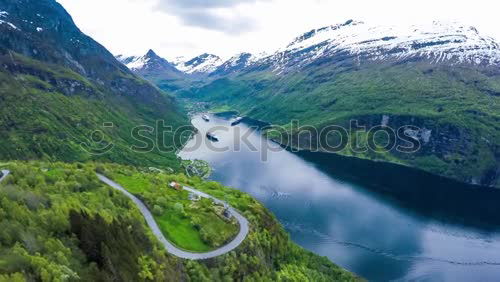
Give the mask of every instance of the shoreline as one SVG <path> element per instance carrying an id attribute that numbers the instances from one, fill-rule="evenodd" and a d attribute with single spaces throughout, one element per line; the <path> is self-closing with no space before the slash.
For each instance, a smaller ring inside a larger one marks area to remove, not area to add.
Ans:
<path id="1" fill-rule="evenodd" d="M 333 156 L 335 158 L 344 158 L 348 160 L 359 162 L 367 162 L 367 165 L 374 164 L 380 165 L 391 168 L 397 167 L 401 169 L 406 169 L 428 177 L 435 177 L 440 180 L 454 184 L 458 186 L 466 187 L 466 189 L 500 191 L 500 187 L 492 186 L 488 186 L 465 182 L 448 176 L 437 174 L 421 168 L 405 164 L 393 162 L 385 160 L 380 160 L 365 158 L 354 156 L 344 155 L 333 152 L 320 151 L 316 152 L 285 145 L 272 138 L 267 137 L 263 134 L 265 138 L 277 144 L 286 150 L 294 154 L 324 154 Z M 267 126 L 272 126 L 272 123 L 247 116 L 243 116 L 244 118 L 242 122 L 248 125 L 256 125 L 260 131 Z M 218 112 L 212 112 L 208 111 L 209 113 L 219 117 L 241 115 L 240 111 L 234 110 Z M 192 114 L 191 118 L 201 113 Z M 191 136 L 188 140 L 189 140 L 193 137 Z M 353 179 L 358 178 L 354 176 Z"/>
<path id="2" fill-rule="evenodd" d="M 467 186 L 471 189 L 488 189 L 496 191 L 500 191 L 500 187 L 494 186 L 488 186 L 466 182 L 447 176 L 431 172 L 421 168 L 401 163 L 398 163 L 385 160 L 379 160 L 346 155 L 340 154 L 334 152 L 320 151 L 316 151 L 318 152 L 303 149 L 292 146 L 288 146 L 277 141 L 264 135 L 267 139 L 277 144 L 288 151 L 297 154 L 301 153 L 322 154 L 326 154 L 353 160 L 363 161 L 370 162 L 373 164 L 379 164 L 391 166 L 397 166 L 403 168 L 414 170 L 418 171 L 424 174 L 443 179 L 447 181 L 454 182 L 458 185 L 463 186 Z M 244 124 L 248 119 L 253 123 L 265 124 L 268 126 L 272 126 L 270 122 L 263 121 L 246 116 L 243 122 Z"/>

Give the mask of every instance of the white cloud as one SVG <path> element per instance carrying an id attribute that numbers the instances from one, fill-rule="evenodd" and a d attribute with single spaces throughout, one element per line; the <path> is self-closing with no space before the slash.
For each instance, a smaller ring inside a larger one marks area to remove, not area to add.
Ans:
<path id="1" fill-rule="evenodd" d="M 158 0 L 156 7 L 179 18 L 183 24 L 190 26 L 201 27 L 207 29 L 237 34 L 245 32 L 253 29 L 255 25 L 253 19 L 245 14 L 236 12 L 232 8 L 245 3 L 255 3 L 259 1 L 271 1 L 269 0 L 233 0 L 217 1 L 195 0 Z"/>
<path id="2" fill-rule="evenodd" d="M 388 0 L 373 1 L 369 0 L 338 1 L 328 0 L 225 0 L 225 2 L 210 2 L 199 0 L 179 1 L 181 0 L 57 0 L 67 9 L 81 29 L 111 50 L 114 54 L 141 54 L 152 48 L 167 59 L 179 56 L 193 56 L 206 52 L 226 57 L 242 51 L 258 52 L 276 49 L 288 43 L 295 37 L 309 30 L 354 19 L 376 24 L 406 25 L 427 23 L 434 20 L 457 21 L 467 25 L 475 26 L 481 34 L 491 36 L 500 41 L 500 22 L 497 12 L 500 6 L 497 2 L 487 0 L 463 1 L 441 0 L 443 1 L 429 0 L 414 1 Z"/>

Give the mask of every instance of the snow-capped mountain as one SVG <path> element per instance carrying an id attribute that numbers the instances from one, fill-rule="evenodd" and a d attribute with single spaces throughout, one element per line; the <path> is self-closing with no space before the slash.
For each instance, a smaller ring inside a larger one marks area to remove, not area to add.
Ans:
<path id="1" fill-rule="evenodd" d="M 17 30 L 18 29 L 15 25 L 8 21 L 7 19 L 9 15 L 9 13 L 5 11 L 0 11 L 0 25 L 6 24 L 9 28 Z"/>
<path id="2" fill-rule="evenodd" d="M 184 56 L 179 56 L 169 60 L 173 65 L 177 67 L 178 66 L 184 64 L 188 59 Z"/>
<path id="3" fill-rule="evenodd" d="M 266 53 L 262 53 L 258 55 L 254 55 L 249 53 L 241 53 L 237 55 L 232 57 L 216 68 L 210 75 L 213 76 L 217 75 L 218 76 L 229 75 L 229 74 L 237 72 L 250 66 L 262 59 L 268 55 Z"/>
<path id="4" fill-rule="evenodd" d="M 188 60 L 183 57 L 177 57 L 170 63 L 163 59 L 163 64 L 167 63 L 170 69 L 175 68 L 182 73 L 197 77 L 210 76 L 225 76 L 245 70 L 270 70 L 276 73 L 284 73 L 300 69 L 313 63 L 326 64 L 346 63 L 355 65 L 359 65 L 369 62 L 389 62 L 424 61 L 435 64 L 445 64 L 450 65 L 467 64 L 479 66 L 500 65 L 500 45 L 491 38 L 480 35 L 476 28 L 453 23 L 433 22 L 427 25 L 413 26 L 377 26 L 358 21 L 350 20 L 344 23 L 311 30 L 294 39 L 291 43 L 275 51 L 269 55 L 265 53 L 255 55 L 248 53 L 241 53 L 223 62 L 220 57 L 206 53 Z M 150 56 L 146 55 L 141 57 L 130 57 L 118 56 L 117 58 L 132 70 L 138 70 L 150 65 Z"/>
<path id="5" fill-rule="evenodd" d="M 393 60 L 397 61 L 414 60 L 426 60 L 433 63 L 487 65 L 493 65 L 500 64 L 500 47 L 492 38 L 481 36 L 475 28 L 454 23 L 434 22 L 428 25 L 414 26 L 376 26 L 357 21 L 350 20 L 342 24 L 334 25 L 312 30 L 298 37 L 286 47 L 280 49 L 272 56 L 259 63 L 271 64 L 275 72 L 281 72 L 299 68 L 320 59 L 325 61 L 328 57 L 337 60 L 350 59 L 359 64 L 365 61 L 380 61 Z"/>
<path id="6" fill-rule="evenodd" d="M 149 76 L 162 77 L 166 79 L 180 78 L 183 74 L 171 63 L 165 59 L 157 55 L 153 50 L 149 50 L 145 55 L 141 56 L 131 56 L 129 57 L 121 55 L 116 56 L 116 58 L 134 72 L 143 76 Z"/>
<path id="7" fill-rule="evenodd" d="M 133 71 L 142 75 L 145 73 L 158 76 L 167 71 L 171 74 L 175 74 L 177 78 L 179 74 L 190 76 L 202 76 L 210 74 L 218 68 L 223 62 L 218 56 L 206 53 L 186 61 L 186 57 L 182 56 L 177 57 L 169 61 L 157 55 L 153 50 L 149 50 L 148 53 L 142 56 L 133 56 L 117 55 L 116 58 L 117 59 Z"/>
<path id="8" fill-rule="evenodd" d="M 134 61 L 135 61 L 140 57 L 138 56 L 132 56 L 118 55 L 117 54 L 116 59 L 125 65 L 127 65 Z"/>
<path id="9" fill-rule="evenodd" d="M 220 57 L 212 54 L 206 53 L 184 62 L 178 60 L 176 67 L 181 71 L 188 74 L 208 74 L 212 72 L 217 69 L 217 67 L 224 63 L 223 62 Z"/>

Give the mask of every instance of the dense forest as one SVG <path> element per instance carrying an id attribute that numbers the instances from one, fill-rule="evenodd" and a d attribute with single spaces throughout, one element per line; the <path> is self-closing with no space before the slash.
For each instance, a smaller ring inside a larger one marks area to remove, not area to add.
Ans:
<path id="1" fill-rule="evenodd" d="M 205 182 L 198 177 L 189 178 L 183 175 L 165 175 L 218 197 L 225 197 L 230 204 L 240 210 L 251 222 L 251 232 L 243 244 L 234 251 L 213 259 L 202 261 L 181 260 L 166 253 L 146 225 L 139 211 L 130 200 L 120 193 L 102 184 L 96 176 L 96 171 L 110 175 L 134 173 L 151 175 L 150 170 L 111 164 L 81 163 L 9 162 L 1 165 L 2 170 L 7 168 L 12 172 L 0 185 L 0 274 L 0 281 L 220 281 L 353 281 L 359 279 L 348 272 L 334 265 L 326 258 L 319 257 L 299 247 L 291 241 L 281 225 L 261 204 L 246 194 L 213 182 Z"/>

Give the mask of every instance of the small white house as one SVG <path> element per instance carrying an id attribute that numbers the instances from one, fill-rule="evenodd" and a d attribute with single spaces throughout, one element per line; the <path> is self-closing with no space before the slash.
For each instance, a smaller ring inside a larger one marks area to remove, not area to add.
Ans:
<path id="1" fill-rule="evenodd" d="M 175 182 L 171 182 L 169 185 L 170 188 L 174 189 L 179 191 L 182 190 L 182 186 L 179 183 Z"/>

